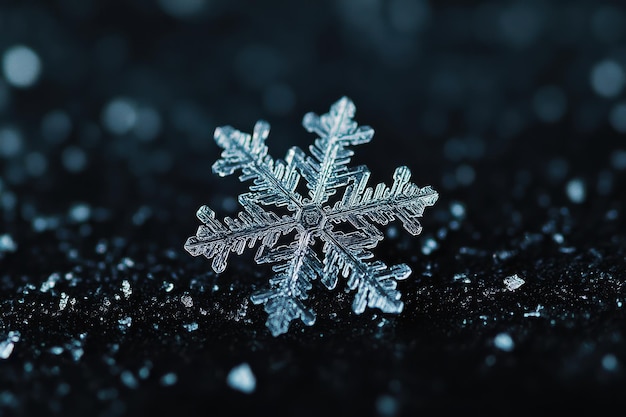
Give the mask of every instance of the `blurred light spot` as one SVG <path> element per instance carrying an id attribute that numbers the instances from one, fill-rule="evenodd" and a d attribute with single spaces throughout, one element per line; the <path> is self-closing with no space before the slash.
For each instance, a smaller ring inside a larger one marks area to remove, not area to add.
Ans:
<path id="1" fill-rule="evenodd" d="M 399 407 L 396 399 L 389 395 L 383 395 L 378 397 L 376 401 L 376 408 L 379 415 L 385 417 L 390 417 L 395 416 L 398 412 Z"/>
<path id="2" fill-rule="evenodd" d="M 285 115 L 291 112 L 295 104 L 295 95 L 290 87 L 284 84 L 274 84 L 265 89 L 263 96 L 263 103 L 266 110 L 270 113 L 278 115 Z"/>
<path id="3" fill-rule="evenodd" d="M 250 367 L 246 362 L 231 369 L 227 377 L 227 384 L 233 389 L 240 391 L 244 393 L 249 394 L 254 392 L 256 387 L 256 378 L 252 371 Z"/>
<path id="4" fill-rule="evenodd" d="M 613 371 L 617 370 L 618 366 L 618 361 L 615 355 L 611 354 L 607 354 L 605 355 L 604 355 L 601 362 L 602 362 L 602 366 L 605 370 L 609 371 Z"/>
<path id="5" fill-rule="evenodd" d="M 36 53 L 31 49 L 22 45 L 18 45 L 12 47 L 5 51 L 2 62 L 4 75 L 7 82 L 11 85 L 18 88 L 27 88 L 36 83 L 40 75 L 41 69 L 41 64 L 40 59 Z"/>
<path id="6" fill-rule="evenodd" d="M 613 128 L 618 132 L 622 133 L 626 133 L 626 102 L 620 102 L 614 106 L 610 113 L 609 118 L 610 123 Z"/>
<path id="7" fill-rule="evenodd" d="M 512 45 L 522 47 L 527 46 L 533 42 L 539 34 L 542 28 L 542 24 L 538 10 L 527 4 L 522 3 L 518 3 L 504 9 L 499 20 L 499 26 L 504 38 Z"/>
<path id="8" fill-rule="evenodd" d="M 586 188 L 584 182 L 580 179 L 572 179 L 567 183 L 566 188 L 566 192 L 569 199 L 574 203 L 579 204 L 585 201 L 586 195 Z"/>
<path id="9" fill-rule="evenodd" d="M 160 132 L 161 128 L 161 118 L 158 112 L 154 109 L 150 107 L 141 107 L 136 114 L 136 122 L 133 131 L 138 138 L 143 141 L 150 141 L 156 138 Z"/>
<path id="10" fill-rule="evenodd" d="M 28 174 L 34 177 L 40 176 L 44 174 L 47 168 L 47 160 L 43 154 L 38 152 L 31 152 L 26 156 L 25 161 L 25 167 Z"/>
<path id="11" fill-rule="evenodd" d="M 392 0 L 389 5 L 389 19 L 392 27 L 399 32 L 410 34 L 416 33 L 424 28 L 430 17 L 430 11 L 428 3 L 426 1 L 418 0 Z"/>
<path id="12" fill-rule="evenodd" d="M 538 90 L 534 96 L 533 101 L 533 108 L 539 119 L 548 123 L 556 122 L 562 118 L 565 112 L 567 103 L 566 98 L 561 89 L 555 86 L 546 86 Z"/>
<path id="13" fill-rule="evenodd" d="M 23 139 L 20 131 L 15 128 L 11 127 L 5 127 L 0 129 L 0 157 L 10 158 L 19 154 L 22 149 L 23 145 Z"/>
<path id="14" fill-rule="evenodd" d="M 255 88 L 265 88 L 273 81 L 285 73 L 286 65 L 283 56 L 274 48 L 264 45 L 255 45 L 244 47 L 235 59 L 235 69 L 241 80 L 249 86 Z"/>
<path id="15" fill-rule="evenodd" d="M 70 146 L 63 151 L 62 156 L 62 163 L 66 170 L 73 173 L 77 173 L 82 171 L 86 167 L 87 161 L 85 152 L 81 149 L 75 146 Z"/>
<path id="16" fill-rule="evenodd" d="M 208 3 L 208 0 L 159 0 L 159 3 L 164 12 L 176 18 L 185 18 L 192 17 L 205 9 Z"/>
<path id="17" fill-rule="evenodd" d="M 450 204 L 450 211 L 453 217 L 457 219 L 462 219 L 465 217 L 466 211 L 465 207 L 462 202 L 455 201 Z"/>
<path id="18" fill-rule="evenodd" d="M 176 374 L 172 372 L 173 373 L 168 373 L 164 375 L 160 378 L 160 383 L 165 386 L 171 386 L 177 383 L 178 379 L 177 375 Z"/>
<path id="19" fill-rule="evenodd" d="M 611 163 L 614 169 L 619 170 L 626 170 L 626 151 L 624 150 L 614 150 L 611 156 Z"/>
<path id="20" fill-rule="evenodd" d="M 613 186 L 613 174 L 607 170 L 603 170 L 598 174 L 597 187 L 597 191 L 599 195 L 608 195 L 612 192 Z"/>
<path id="21" fill-rule="evenodd" d="M 611 6 L 604 5 L 598 9 L 593 13 L 591 22 L 593 34 L 601 41 L 608 42 L 613 42 L 618 40 L 623 34 L 626 23 L 626 19 L 622 9 Z"/>
<path id="22" fill-rule="evenodd" d="M 119 97 L 108 103 L 103 112 L 102 117 L 102 122 L 104 126 L 111 134 L 122 135 L 129 132 L 135 124 L 137 119 L 137 114 L 135 106 L 129 99 L 123 97 Z"/>
<path id="23" fill-rule="evenodd" d="M 72 128 L 72 124 L 71 120 L 67 114 L 60 110 L 55 110 L 46 114 L 42 120 L 41 129 L 43 137 L 47 140 L 54 143 L 59 143 L 65 141 L 68 137 Z"/>
<path id="24" fill-rule="evenodd" d="M 465 138 L 450 138 L 444 145 L 444 153 L 447 158 L 452 161 L 458 161 L 465 158 L 472 159 L 480 159 L 484 154 L 484 143 L 481 139 L 474 137 L 469 137 Z"/>
<path id="25" fill-rule="evenodd" d="M 88 221 L 91 215 L 91 210 L 90 206 L 84 203 L 77 203 L 72 206 L 69 211 L 69 216 L 71 220 L 78 223 Z"/>
<path id="26" fill-rule="evenodd" d="M 467 186 L 474 182 L 475 176 L 475 172 L 473 168 L 469 165 L 464 164 L 457 167 L 456 172 L 456 180 L 458 184 L 462 186 Z"/>
<path id="27" fill-rule="evenodd" d="M 548 177 L 554 182 L 558 182 L 564 179 L 567 175 L 569 168 L 568 163 L 565 159 L 559 158 L 555 158 L 548 163 L 547 170 Z"/>
<path id="28" fill-rule="evenodd" d="M 512 351 L 514 347 L 514 343 L 513 340 L 509 334 L 505 333 L 499 333 L 494 339 L 494 343 L 495 347 L 501 350 L 508 352 Z"/>
<path id="29" fill-rule="evenodd" d="M 626 82 L 626 77 L 622 68 L 619 64 L 611 60 L 605 60 L 596 64 L 593 68 L 591 74 L 591 85 L 596 94 L 608 98 L 614 97 L 620 94 Z"/>

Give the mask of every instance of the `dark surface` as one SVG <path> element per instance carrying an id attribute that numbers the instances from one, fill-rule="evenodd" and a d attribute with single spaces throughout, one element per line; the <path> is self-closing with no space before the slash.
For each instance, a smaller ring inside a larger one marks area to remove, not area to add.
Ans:
<path id="1" fill-rule="evenodd" d="M 0 415 L 273 415 L 416 415 L 426 410 L 443 414 L 476 411 L 504 415 L 514 412 L 602 410 L 624 403 L 626 236 L 624 232 L 626 147 L 623 74 L 626 67 L 626 10 L 617 2 L 362 1 L 237 3 L 225 1 L 125 1 L 66 0 L 3 2 L 0 7 L 0 53 L 18 44 L 28 45 L 41 59 L 42 75 L 29 88 L 17 88 L 0 72 L 0 208 L 0 234 L 10 234 L 18 249 L 0 251 L 0 344 L 19 331 L 12 353 L 0 361 Z M 252 291 L 265 286 L 271 269 L 254 264 L 251 254 L 231 258 L 227 272 L 217 277 L 206 260 L 192 258 L 181 247 L 198 226 L 195 210 L 209 203 L 221 217 L 235 212 L 234 198 L 247 189 L 234 178 L 217 179 L 209 169 L 220 153 L 211 138 L 215 126 L 229 124 L 248 132 L 259 117 L 273 124 L 268 144 L 273 157 L 281 157 L 290 145 L 306 146 L 315 138 L 299 126 L 306 111 L 326 112 L 330 104 L 345 94 L 357 104 L 356 120 L 377 130 L 373 142 L 357 148 L 353 164 L 368 164 L 375 182 L 389 180 L 396 165 L 409 165 L 419 186 L 430 184 L 441 194 L 436 206 L 425 211 L 423 234 L 415 239 L 397 227 L 374 252 L 385 263 L 407 262 L 414 274 L 400 285 L 406 310 L 397 317 L 370 310 L 358 317 L 350 311 L 352 294 L 315 287 L 310 302 L 319 315 L 313 328 L 294 323 L 288 334 L 273 339 L 264 325 L 265 312 L 247 300 Z M 230 369 L 248 362 L 257 380 L 255 392 L 247 395 L 226 385 Z M 159 115 L 155 130 L 146 117 L 128 122 L 106 119 L 111 100 L 120 99 L 128 110 Z M 167 4 L 206 4 L 190 16 L 173 16 Z M 526 281 L 519 289 L 507 290 L 503 278 L 516 274 Z M 514 343 L 510 351 L 495 343 L 497 334 L 507 334 Z M 6 128 L 20 135 L 18 150 L 7 145 Z M 603 61 L 618 71 L 594 73 Z M 133 293 L 126 297 L 122 288 L 126 279 Z M 584 187 L 583 198 L 576 199 L 576 185 Z"/>

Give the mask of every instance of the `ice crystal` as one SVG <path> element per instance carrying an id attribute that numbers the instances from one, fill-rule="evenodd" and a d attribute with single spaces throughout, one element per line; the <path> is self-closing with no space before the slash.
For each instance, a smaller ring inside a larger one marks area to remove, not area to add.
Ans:
<path id="1" fill-rule="evenodd" d="M 400 313 L 403 308 L 396 282 L 408 277 L 412 270 L 405 264 L 388 266 L 382 262 L 369 260 L 374 256 L 370 251 L 385 237 L 377 226 L 384 226 L 397 218 L 411 235 L 418 235 L 422 229 L 418 220 L 426 206 L 434 205 L 439 195 L 429 186 L 421 188 L 410 182 L 410 170 L 406 167 L 396 168 L 391 187 L 381 183 L 368 188 L 369 171 L 365 166 L 347 167 L 354 152 L 348 147 L 369 142 L 375 133 L 371 127 L 358 125 L 354 120 L 355 107 L 350 99 L 344 97 L 331 106 L 330 112 L 321 116 L 311 113 L 304 115 L 303 125 L 306 130 L 318 135 L 307 156 L 299 147 L 291 147 L 284 160 L 273 160 L 265 143 L 269 133 L 269 124 L 263 121 L 256 122 L 252 136 L 228 126 L 218 127 L 214 134 L 215 142 L 224 149 L 220 159 L 213 165 L 213 172 L 223 177 L 241 171 L 240 181 L 252 180 L 250 191 L 237 197 L 243 209 L 235 218 L 227 217 L 221 222 L 215 218 L 215 212 L 205 205 L 196 214 L 202 223 L 196 235 L 186 240 L 185 249 L 194 256 L 203 255 L 212 261 L 212 269 L 219 274 L 225 270 L 230 252 L 242 254 L 247 247 L 252 248 L 260 241 L 255 257 L 256 263 L 273 263 L 274 276 L 270 280 L 270 288 L 253 294 L 251 300 L 256 304 L 264 304 L 268 317 L 266 324 L 274 336 L 286 333 L 292 320 L 299 319 L 307 325 L 312 325 L 317 315 L 304 304 L 314 280 L 318 279 L 330 290 L 336 287 L 340 275 L 347 278 L 347 288 L 356 291 L 352 309 L 358 315 L 368 307 L 375 307 L 387 313 Z M 263 206 L 274 206 L 283 209 L 286 214 L 280 215 L 264 210 Z M 298 187 L 302 179 L 309 193 L 300 194 Z M 289 244 L 278 242 L 292 237 Z M 340 197 L 334 195 L 343 189 Z M 320 250 L 324 258 L 317 257 Z"/>

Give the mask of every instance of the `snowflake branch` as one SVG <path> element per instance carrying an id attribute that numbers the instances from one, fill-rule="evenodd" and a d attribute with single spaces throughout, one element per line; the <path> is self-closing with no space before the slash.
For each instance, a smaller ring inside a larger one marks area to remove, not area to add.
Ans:
<path id="1" fill-rule="evenodd" d="M 214 173 L 223 176 L 230 175 L 240 168 L 241 172 L 240 181 L 253 180 L 250 190 L 254 192 L 254 198 L 258 203 L 266 205 L 286 206 L 289 210 L 294 211 L 301 207 L 301 196 L 295 192 L 300 176 L 296 170 L 291 157 L 283 161 L 279 160 L 275 161 L 268 154 L 268 149 L 264 142 L 269 134 L 270 127 L 268 123 L 259 120 L 255 125 L 252 137 L 229 126 L 219 127 L 215 129 L 214 138 L 218 145 L 224 149 L 219 160 L 215 162 L 212 168 Z"/>
<path id="2" fill-rule="evenodd" d="M 295 161 L 306 180 L 312 202 L 316 204 L 324 203 L 335 193 L 336 189 L 347 184 L 352 173 L 346 167 L 354 153 L 344 146 L 366 143 L 372 139 L 374 132 L 369 126 L 359 126 L 353 120 L 356 108 L 350 99 L 344 97 L 331 106 L 330 112 L 321 116 L 311 113 L 306 114 L 303 120 L 303 125 L 307 131 L 316 133 L 319 137 L 309 149 L 314 157 L 308 157 L 299 149 L 295 149 Z"/>
<path id="3" fill-rule="evenodd" d="M 308 299 L 308 292 L 312 286 L 312 281 L 316 279 L 322 268 L 322 264 L 310 247 L 314 240 L 312 232 L 299 232 L 297 240 L 288 246 L 282 246 L 272 250 L 266 255 L 261 248 L 257 253 L 256 260 L 260 263 L 266 263 L 281 262 L 272 268 L 276 274 L 270 281 L 270 289 L 258 292 L 252 295 L 251 299 L 254 304 L 265 304 L 265 311 L 269 314 L 266 325 L 274 336 L 282 334 L 287 332 L 291 321 L 300 318 L 305 325 L 313 325 L 316 317 L 313 311 L 305 307 L 301 300 Z"/>
<path id="4" fill-rule="evenodd" d="M 400 313 L 403 309 L 404 304 L 400 299 L 401 293 L 396 289 L 398 280 L 406 279 L 411 273 L 410 267 L 404 263 L 390 267 L 379 261 L 368 263 L 364 260 L 372 257 L 371 253 L 364 250 L 356 252 L 351 251 L 340 236 L 326 230 L 320 237 L 325 243 L 323 250 L 325 254 L 322 283 L 329 289 L 334 289 L 337 283 L 339 274 L 347 278 L 347 287 L 351 290 L 357 289 L 353 304 L 353 311 L 357 314 L 363 313 L 366 307 L 377 308 L 386 313 Z"/>
<path id="5" fill-rule="evenodd" d="M 223 224 L 215 218 L 215 212 L 207 206 L 203 206 L 197 211 L 197 216 L 204 224 L 199 227 L 196 235 L 189 238 L 183 247 L 192 255 L 196 256 L 203 255 L 208 259 L 213 259 L 212 267 L 215 272 L 220 273 L 224 271 L 227 265 L 228 256 L 232 252 L 242 254 L 246 247 L 254 247 L 258 240 L 262 241 L 261 248 L 274 246 L 281 235 L 288 233 L 295 228 L 298 224 L 294 218 L 289 216 L 280 217 L 271 212 L 264 212 L 254 203 L 248 194 L 240 195 L 239 201 L 245 209 L 234 219 L 226 217 Z"/>

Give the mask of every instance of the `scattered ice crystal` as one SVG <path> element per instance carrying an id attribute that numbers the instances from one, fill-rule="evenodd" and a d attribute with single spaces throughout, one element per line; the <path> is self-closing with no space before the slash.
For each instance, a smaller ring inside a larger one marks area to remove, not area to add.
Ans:
<path id="1" fill-rule="evenodd" d="M 65 309 L 67 305 L 69 298 L 68 294 L 67 294 L 64 292 L 62 292 L 61 295 L 59 302 L 59 310 L 61 311 Z"/>
<path id="2" fill-rule="evenodd" d="M 185 294 L 181 296 L 181 302 L 185 307 L 190 308 L 193 306 L 193 299 L 189 294 Z"/>
<path id="3" fill-rule="evenodd" d="M 123 280 L 121 288 L 123 294 L 126 299 L 128 299 L 132 294 L 132 289 L 130 284 L 128 280 Z"/>
<path id="4" fill-rule="evenodd" d="M 186 324 L 183 325 L 183 326 L 188 332 L 192 332 L 198 329 L 199 326 L 198 323 L 194 322 Z"/>
<path id="5" fill-rule="evenodd" d="M 4 76 L 7 82 L 14 87 L 21 88 L 28 88 L 35 84 L 40 75 L 41 69 L 41 62 L 39 56 L 29 47 L 22 45 L 16 45 L 5 51 L 2 61 L 2 65 Z"/>
<path id="6" fill-rule="evenodd" d="M 287 332 L 291 322 L 299 318 L 306 326 L 315 323 L 315 313 L 304 304 L 313 281 L 319 279 L 327 289 L 334 290 L 340 277 L 347 278 L 347 288 L 356 291 L 352 309 L 358 315 L 367 307 L 378 308 L 387 313 L 400 313 L 403 308 L 396 282 L 408 277 L 412 271 L 405 263 L 388 267 L 384 262 L 370 260 L 374 255 L 370 252 L 384 237 L 377 227 L 398 219 L 409 233 L 417 236 L 422 229 L 418 219 L 426 207 L 436 203 L 438 195 L 430 186 L 421 188 L 410 182 L 410 170 L 406 167 L 396 168 L 391 188 L 383 183 L 368 187 L 370 172 L 365 166 L 348 167 L 353 151 L 347 147 L 370 142 L 375 131 L 367 126 L 358 126 L 354 120 L 355 106 L 346 96 L 331 106 L 330 112 L 321 116 L 309 112 L 303 119 L 304 129 L 317 135 L 308 155 L 298 147 L 290 148 L 284 160 L 275 160 L 269 155 L 265 141 L 269 134 L 269 123 L 258 121 L 251 136 L 228 126 L 216 128 L 214 136 L 217 144 L 224 149 L 222 156 L 213 166 L 213 172 L 223 177 L 241 171 L 241 180 L 253 180 L 250 191 L 238 197 L 243 209 L 235 218 L 226 217 L 222 223 L 215 216 L 215 212 L 204 205 L 196 213 L 202 224 L 195 235 L 187 240 L 184 248 L 194 256 L 203 255 L 212 261 L 212 269 L 219 274 L 224 271 L 231 252 L 239 254 L 261 242 L 255 256 L 256 263 L 276 263 L 269 289 L 255 293 L 250 299 L 256 304 L 264 304 L 268 317 L 266 325 L 274 336 Z M 280 216 L 263 208 L 271 205 L 286 209 L 289 214 Z M 296 191 L 301 179 L 305 182 L 309 193 L 302 195 Z M 294 242 L 285 245 L 278 244 L 282 237 L 290 236 L 295 231 Z M 313 249 L 319 245 L 323 254 L 323 259 Z M 350 231 L 338 230 L 340 225 L 349 226 Z"/>
<path id="7" fill-rule="evenodd" d="M 246 362 L 233 368 L 229 373 L 227 377 L 227 382 L 229 386 L 233 389 L 240 391 L 247 394 L 254 392 L 256 385 L 256 379 L 250 367 Z"/>
<path id="8" fill-rule="evenodd" d="M 525 284 L 525 280 L 520 277 L 516 274 L 512 275 L 505 278 L 504 279 L 504 284 L 507 290 L 512 291 L 514 291 L 519 288 L 523 285 Z"/>
<path id="9" fill-rule="evenodd" d="M 514 347 L 514 343 L 512 338 L 511 337 L 508 333 L 498 333 L 494 339 L 494 343 L 495 347 L 501 350 L 508 352 L 512 351 Z"/>

